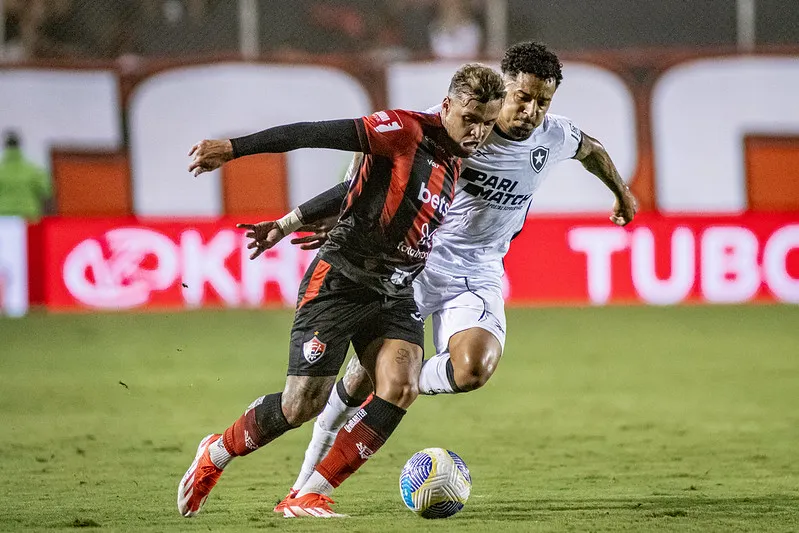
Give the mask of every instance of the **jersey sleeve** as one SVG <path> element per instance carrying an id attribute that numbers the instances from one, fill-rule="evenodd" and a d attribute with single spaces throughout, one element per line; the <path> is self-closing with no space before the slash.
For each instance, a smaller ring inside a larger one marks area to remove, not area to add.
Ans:
<path id="1" fill-rule="evenodd" d="M 422 127 L 417 118 L 411 113 L 401 110 L 380 111 L 356 121 L 361 142 L 363 152 L 381 156 L 390 157 L 414 149 L 422 139 Z"/>
<path id="2" fill-rule="evenodd" d="M 561 149 L 557 155 L 557 160 L 560 161 L 570 159 L 574 157 L 579 149 L 582 138 L 582 132 L 574 123 L 570 118 L 557 115 L 550 115 L 555 121 L 558 127 L 562 130 L 563 138 Z"/>

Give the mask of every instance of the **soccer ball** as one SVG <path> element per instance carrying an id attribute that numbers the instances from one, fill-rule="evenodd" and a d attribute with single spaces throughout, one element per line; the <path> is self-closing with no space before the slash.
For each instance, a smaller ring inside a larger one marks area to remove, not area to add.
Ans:
<path id="1" fill-rule="evenodd" d="M 410 510 L 424 518 L 444 518 L 454 515 L 462 509 L 470 494 L 472 482 L 469 471 L 463 460 L 454 452 L 440 448 L 426 448 L 414 454 L 406 463 L 400 475 L 400 491 L 403 501 Z"/>

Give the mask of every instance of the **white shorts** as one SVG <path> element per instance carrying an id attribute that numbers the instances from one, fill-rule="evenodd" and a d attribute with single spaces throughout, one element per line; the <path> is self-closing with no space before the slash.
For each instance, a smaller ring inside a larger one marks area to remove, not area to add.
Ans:
<path id="1" fill-rule="evenodd" d="M 501 280 L 489 278 L 454 276 L 433 270 L 428 265 L 413 283 L 416 303 L 421 316 L 425 318 L 432 315 L 434 344 L 438 354 L 448 350 L 449 339 L 458 332 L 477 327 L 487 330 L 497 338 L 504 349 L 506 330 L 506 322 Z"/>

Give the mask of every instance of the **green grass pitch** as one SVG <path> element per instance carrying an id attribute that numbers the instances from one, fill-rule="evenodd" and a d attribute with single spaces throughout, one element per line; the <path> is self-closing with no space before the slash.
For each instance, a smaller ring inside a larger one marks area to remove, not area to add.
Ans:
<path id="1" fill-rule="evenodd" d="M 786 306 L 733 307 L 509 309 L 509 336 L 503 361 L 486 388 L 466 395 L 419 399 L 385 447 L 336 492 L 337 510 L 352 517 L 336 521 L 282 519 L 270 511 L 295 478 L 312 427 L 308 424 L 254 454 L 232 462 L 197 519 L 183 519 L 176 510 L 176 486 L 203 435 L 224 429 L 259 395 L 283 388 L 291 311 L 209 311 L 168 314 L 33 315 L 19 320 L 0 319 L 0 530 L 48 530 L 92 526 L 114 531 L 237 531 L 257 530 L 378 532 L 401 531 L 799 531 L 799 307 Z M 423 521 L 406 510 L 399 496 L 398 474 L 407 457 L 428 446 L 447 447 L 459 453 L 470 467 L 474 482 L 472 496 L 461 514 L 443 521 Z"/>

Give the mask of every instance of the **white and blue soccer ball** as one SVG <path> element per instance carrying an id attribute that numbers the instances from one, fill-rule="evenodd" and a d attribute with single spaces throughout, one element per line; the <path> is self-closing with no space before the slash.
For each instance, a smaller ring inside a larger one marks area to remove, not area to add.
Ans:
<path id="1" fill-rule="evenodd" d="M 453 515 L 461 510 L 469 497 L 472 483 L 469 471 L 463 460 L 454 452 L 440 448 L 426 448 L 416 453 L 407 461 L 400 475 L 400 491 L 403 501 L 411 511 L 424 518 L 445 518 Z"/>

